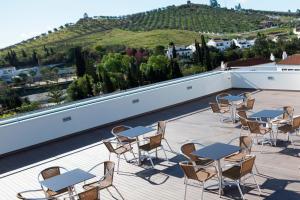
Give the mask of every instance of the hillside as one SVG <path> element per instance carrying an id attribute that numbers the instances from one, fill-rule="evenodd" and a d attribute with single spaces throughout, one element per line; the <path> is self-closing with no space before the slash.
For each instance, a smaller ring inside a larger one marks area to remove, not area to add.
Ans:
<path id="1" fill-rule="evenodd" d="M 184 44 L 190 44 L 197 36 L 197 32 L 224 33 L 234 33 L 258 30 L 261 22 L 268 18 L 264 15 L 248 12 L 240 12 L 223 8 L 213 8 L 209 6 L 196 4 L 191 5 L 171 6 L 141 13 L 119 17 L 96 17 L 79 20 L 76 24 L 67 24 L 49 32 L 7 48 L 0 51 L 0 56 L 4 56 L 8 49 L 14 49 L 18 54 L 22 49 L 27 52 L 31 52 L 35 49 L 39 53 L 45 46 L 48 48 L 53 48 L 56 52 L 65 51 L 70 48 L 78 45 L 88 47 L 98 44 L 104 45 L 119 44 L 123 44 L 128 46 L 145 47 L 152 47 L 161 44 L 166 44 L 172 40 L 177 43 Z"/>

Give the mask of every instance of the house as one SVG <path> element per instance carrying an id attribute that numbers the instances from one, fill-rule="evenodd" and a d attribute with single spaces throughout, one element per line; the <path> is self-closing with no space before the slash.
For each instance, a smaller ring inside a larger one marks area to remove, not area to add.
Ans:
<path id="1" fill-rule="evenodd" d="M 0 68 L 0 79 L 1 79 L 6 82 L 10 82 L 12 81 L 12 77 L 16 75 L 17 71 L 15 67 L 8 67 L 6 68 Z"/>
<path id="2" fill-rule="evenodd" d="M 293 29 L 293 32 L 296 36 L 297 34 L 298 39 L 300 39 L 300 27 L 297 27 Z"/>
<path id="3" fill-rule="evenodd" d="M 285 52 L 283 54 L 283 60 L 277 62 L 277 71 L 300 71 L 300 54 L 295 54 L 291 56 L 287 56 Z"/>
<path id="4" fill-rule="evenodd" d="M 181 59 L 191 59 L 193 55 L 193 50 L 188 48 L 184 46 L 175 46 L 176 53 L 178 58 Z M 173 46 L 170 46 L 167 51 L 167 53 L 166 53 L 168 58 L 171 59 L 173 56 Z"/>
<path id="5" fill-rule="evenodd" d="M 229 48 L 230 48 L 230 47 L 232 43 L 232 41 L 231 40 L 223 39 L 211 39 L 207 42 L 207 46 L 214 47 L 220 50 L 220 51 L 224 51 Z"/>
<path id="6" fill-rule="evenodd" d="M 232 42 L 233 43 L 238 47 L 242 49 L 249 48 L 253 46 L 254 44 L 253 40 L 239 39 L 233 39 Z"/>
<path id="7" fill-rule="evenodd" d="M 233 69 L 238 70 L 242 70 L 257 71 L 255 70 L 260 69 L 276 71 L 276 67 L 274 61 L 268 59 L 262 58 L 251 58 L 247 59 L 242 59 L 225 63 L 225 68 L 228 69 L 232 70 Z"/>

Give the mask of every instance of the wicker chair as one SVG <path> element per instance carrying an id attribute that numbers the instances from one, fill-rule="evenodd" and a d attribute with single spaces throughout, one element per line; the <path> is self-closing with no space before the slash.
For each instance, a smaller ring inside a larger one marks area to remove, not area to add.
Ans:
<path id="1" fill-rule="evenodd" d="M 201 200 L 202 198 L 203 200 L 204 186 L 205 182 L 210 179 L 214 177 L 216 174 L 216 172 L 214 171 L 210 171 L 206 169 L 201 168 L 199 169 L 196 168 L 193 163 L 186 161 L 182 161 L 184 162 L 180 162 L 179 164 L 184 173 L 185 181 L 184 179 L 185 187 L 184 199 L 186 199 L 187 192 L 188 180 L 193 180 L 199 182 L 202 188 Z"/>
<path id="2" fill-rule="evenodd" d="M 124 144 L 132 143 L 136 142 L 136 139 L 133 139 L 119 135 L 122 132 L 130 129 L 133 127 L 122 125 L 121 125 L 114 127 L 111 131 L 111 133 L 115 136 L 119 143 Z"/>
<path id="3" fill-rule="evenodd" d="M 294 108 L 290 106 L 287 106 L 283 107 L 284 112 L 282 117 L 283 118 L 274 120 L 270 121 L 273 123 L 271 124 L 277 124 L 278 126 L 282 124 L 292 124 L 294 111 Z"/>
<path id="4" fill-rule="evenodd" d="M 291 136 L 291 133 L 298 132 L 299 132 L 300 124 L 300 116 L 296 116 L 298 117 L 294 117 L 291 124 L 286 124 L 282 126 L 278 127 L 278 130 L 283 133 L 287 134 L 287 139 L 288 141 L 291 140 L 291 144 L 292 144 L 294 149 L 295 149 L 294 142 Z"/>
<path id="5" fill-rule="evenodd" d="M 168 158 L 167 156 L 164 148 L 162 144 L 162 140 L 163 136 L 162 134 L 157 134 L 157 135 L 149 137 L 149 139 L 145 140 L 148 143 L 139 146 L 139 148 L 140 150 L 145 152 L 146 154 L 146 155 L 150 161 L 153 168 L 154 168 L 154 164 L 152 158 L 150 156 L 152 150 L 155 150 L 157 156 L 157 149 L 160 148 L 163 150 L 166 159 L 168 162 Z"/>
<path id="6" fill-rule="evenodd" d="M 261 194 L 261 191 L 259 186 L 252 171 L 253 171 L 253 167 L 255 163 L 255 156 L 248 156 L 250 157 L 241 162 L 242 163 L 238 166 L 234 166 L 222 172 L 222 175 L 226 178 L 233 180 L 234 182 L 237 186 L 241 196 L 243 200 L 244 198 L 244 196 L 240 186 L 240 180 L 247 175 L 251 175 L 253 178 L 256 184 L 260 194 Z"/>
<path id="7" fill-rule="evenodd" d="M 228 108 L 230 105 L 228 100 L 222 99 L 223 97 L 230 96 L 230 94 L 228 93 L 221 93 L 220 95 L 219 93 L 216 97 L 216 101 L 218 104 L 220 108 Z"/>
<path id="8" fill-rule="evenodd" d="M 66 168 L 57 166 L 53 166 L 55 167 L 52 167 L 45 169 L 39 173 L 38 178 L 39 182 L 41 182 L 43 180 L 49 179 L 49 178 L 60 175 L 62 170 L 63 171 L 67 172 L 68 171 Z M 56 192 L 51 190 L 52 189 L 47 188 L 42 185 L 41 186 L 42 189 L 45 193 L 46 197 L 55 197 L 66 194 L 67 193 L 70 195 L 72 195 L 74 191 L 75 191 L 73 187 L 69 189 L 70 188 L 65 188 L 61 190 Z"/>
<path id="9" fill-rule="evenodd" d="M 190 162 L 194 164 L 196 166 L 206 166 L 210 165 L 214 163 L 214 161 L 209 159 L 204 158 L 200 158 L 197 156 L 195 156 L 191 153 L 195 151 L 196 151 L 196 145 L 204 147 L 204 145 L 197 143 L 187 143 L 181 146 L 181 152 L 186 158 L 190 160 Z"/>
<path id="10" fill-rule="evenodd" d="M 80 193 L 72 196 L 70 197 L 64 198 L 64 200 L 100 200 L 99 190 L 98 187 L 95 187 Z"/>
<path id="11" fill-rule="evenodd" d="M 166 121 L 159 121 L 157 125 L 157 134 L 162 134 L 162 140 L 166 142 L 167 145 L 171 152 L 174 152 L 165 136 L 166 134 Z"/>
<path id="12" fill-rule="evenodd" d="M 44 190 L 40 189 L 37 190 L 32 190 L 24 191 L 17 193 L 17 198 L 23 200 L 34 200 L 32 199 L 37 200 L 55 200 L 58 198 L 52 197 L 36 197 L 36 194 L 34 198 L 32 197 L 28 197 L 28 195 L 26 194 L 32 195 L 38 193 L 45 195 Z"/>
<path id="13" fill-rule="evenodd" d="M 213 112 L 214 113 L 218 115 L 220 119 L 220 122 L 224 122 L 224 121 L 229 119 L 228 117 L 224 117 L 224 116 L 227 112 L 228 114 L 230 110 L 227 108 L 223 108 L 225 107 L 221 108 L 219 107 L 218 103 L 211 103 L 213 102 L 209 103 L 211 108 Z"/>
<path id="14" fill-rule="evenodd" d="M 106 189 L 111 195 L 111 193 L 109 190 L 110 187 L 112 187 L 115 189 L 122 199 L 124 199 L 124 198 L 117 188 L 115 187 L 113 183 L 115 163 L 111 161 L 106 161 L 102 163 L 100 163 L 98 164 L 89 170 L 89 172 L 93 171 L 94 170 L 98 167 L 102 165 L 103 165 L 104 169 L 104 176 L 102 176 L 99 180 L 94 182 L 88 183 L 85 182 L 83 188 L 86 190 L 90 190 L 94 188 L 96 188 L 100 191 L 104 189 Z"/>
<path id="15" fill-rule="evenodd" d="M 256 121 L 252 121 L 248 120 L 247 122 L 249 129 L 251 135 L 254 135 L 254 138 L 257 145 L 259 143 L 259 139 L 262 139 L 261 144 L 261 151 L 262 153 L 263 149 L 264 144 L 271 144 L 272 146 L 272 130 L 271 128 L 263 127 L 262 125 L 266 123 L 264 122 Z M 269 133 L 269 138 L 267 138 L 267 136 Z"/>
<path id="16" fill-rule="evenodd" d="M 116 148 L 113 147 L 112 142 L 113 141 L 107 140 L 103 140 L 104 145 L 105 145 L 109 152 L 109 161 L 111 158 L 111 154 L 116 154 L 117 156 L 118 162 L 117 169 L 117 173 L 119 173 L 120 156 L 123 155 L 126 161 L 128 162 L 128 160 L 125 154 L 125 153 L 129 152 L 133 154 L 134 159 L 136 159 L 135 154 L 134 154 L 132 146 L 129 144 L 121 144 Z"/>
<path id="17" fill-rule="evenodd" d="M 234 154 L 225 158 L 225 161 L 232 162 L 237 163 L 235 162 L 240 162 L 244 160 L 245 160 L 246 157 L 251 154 L 252 144 L 253 144 L 252 139 L 250 136 L 243 136 L 239 137 L 239 145 L 241 149 L 240 153 Z"/>
<path id="18" fill-rule="evenodd" d="M 249 111 L 253 110 L 254 105 L 255 101 L 255 99 L 253 98 L 248 98 L 246 101 L 245 106 L 243 103 L 239 108 L 238 106 L 237 111 Z"/>

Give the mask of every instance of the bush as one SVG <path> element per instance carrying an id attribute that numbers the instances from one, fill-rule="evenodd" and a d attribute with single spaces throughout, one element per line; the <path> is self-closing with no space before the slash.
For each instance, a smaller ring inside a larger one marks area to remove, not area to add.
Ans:
<path id="1" fill-rule="evenodd" d="M 202 73 L 207 71 L 207 69 L 205 67 L 193 65 L 194 66 L 183 68 L 182 71 L 183 75 L 186 76 L 197 74 Z"/>

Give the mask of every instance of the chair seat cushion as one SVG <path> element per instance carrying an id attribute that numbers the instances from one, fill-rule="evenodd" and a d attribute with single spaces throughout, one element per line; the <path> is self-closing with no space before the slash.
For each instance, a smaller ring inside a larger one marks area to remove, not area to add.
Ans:
<path id="1" fill-rule="evenodd" d="M 131 150 L 132 148 L 130 144 L 126 144 L 122 146 L 121 146 L 116 149 L 115 150 L 116 153 L 118 154 L 122 154 Z"/>
<path id="2" fill-rule="evenodd" d="M 87 190 L 97 187 L 99 188 L 99 190 L 107 188 L 111 186 L 112 186 L 111 181 L 104 179 L 106 180 L 100 181 L 98 181 L 84 185 L 83 187 L 86 191 Z"/>
<path id="3" fill-rule="evenodd" d="M 215 172 L 201 169 L 197 171 L 196 174 L 198 178 L 198 180 L 204 182 L 208 180 L 217 174 Z"/>
<path id="4" fill-rule="evenodd" d="M 232 162 L 239 162 L 244 160 L 247 155 L 246 153 L 241 153 L 243 152 L 235 154 L 234 154 L 225 158 L 225 161 Z"/>
<path id="5" fill-rule="evenodd" d="M 51 197 L 53 197 L 64 193 L 68 192 L 68 188 L 65 188 L 56 192 L 49 189 L 46 191 L 47 195 Z"/>
<path id="6" fill-rule="evenodd" d="M 293 129 L 292 125 L 288 124 L 286 124 L 277 128 L 279 129 L 278 130 L 283 132 L 286 133 L 294 131 L 293 130 Z"/>

